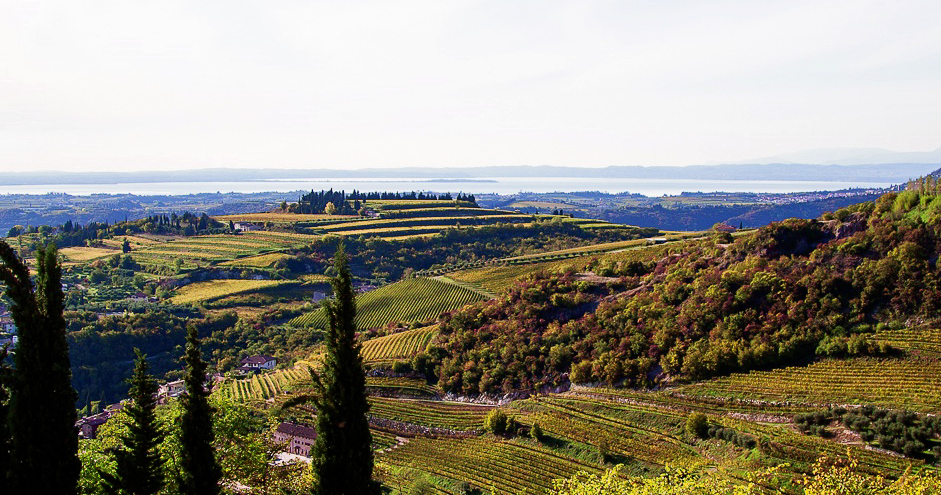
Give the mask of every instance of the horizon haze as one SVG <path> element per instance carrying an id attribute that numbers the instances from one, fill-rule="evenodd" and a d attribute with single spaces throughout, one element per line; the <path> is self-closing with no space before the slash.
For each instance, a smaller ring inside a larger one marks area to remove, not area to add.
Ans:
<path id="1" fill-rule="evenodd" d="M 377 1 L 341 3 L 287 1 L 276 4 L 248 1 L 224 6 L 187 3 L 82 5 L 58 0 L 40 3 L 0 0 L 5 14 L 0 21 L 0 60 L 6 72 L 0 79 L 0 172 L 58 170 L 67 172 L 169 170 L 216 168 L 334 169 L 540 165 L 592 167 L 621 166 L 666 166 L 739 162 L 820 148 L 877 148 L 936 155 L 941 135 L 941 101 L 935 89 L 941 84 L 941 33 L 935 25 L 941 5 L 930 1 L 798 2 L 759 4 L 752 2 L 625 4 L 607 2 Z"/>

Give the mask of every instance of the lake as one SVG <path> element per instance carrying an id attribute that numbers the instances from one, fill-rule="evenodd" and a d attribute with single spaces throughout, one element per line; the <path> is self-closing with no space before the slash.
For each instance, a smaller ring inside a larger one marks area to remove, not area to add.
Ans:
<path id="1" fill-rule="evenodd" d="M 852 188 L 884 188 L 894 184 L 877 182 L 713 180 L 677 179 L 587 178 L 557 177 L 501 177 L 493 179 L 472 180 L 378 178 L 374 179 L 288 179 L 253 181 L 121 183 L 97 184 L 0 185 L 0 194 L 42 194 L 53 192 L 74 195 L 109 194 L 159 195 L 181 195 L 222 192 L 256 193 L 263 192 L 289 192 L 328 189 L 343 190 L 404 192 L 417 191 L 512 194 L 522 192 L 546 193 L 551 192 L 597 191 L 609 193 L 638 193 L 648 196 L 674 195 L 683 192 L 751 192 L 784 193 L 838 190 Z"/>

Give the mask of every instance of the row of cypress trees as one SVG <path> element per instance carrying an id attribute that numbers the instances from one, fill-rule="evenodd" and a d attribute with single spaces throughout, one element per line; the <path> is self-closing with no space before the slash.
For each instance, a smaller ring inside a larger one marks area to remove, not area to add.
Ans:
<path id="1" fill-rule="evenodd" d="M 20 336 L 13 369 L 4 365 L 7 349 L 0 349 L 0 477 L 0 495 L 11 493 L 75 494 L 81 467 L 77 454 L 76 393 L 72 387 L 60 269 L 54 244 L 39 250 L 35 292 L 27 268 L 8 244 L 0 240 L 0 277 L 13 304 L 11 308 Z M 379 484 L 372 478 L 373 460 L 361 349 L 355 338 L 355 298 L 348 258 L 340 243 L 333 261 L 336 275 L 332 281 L 335 298 L 324 305 L 329 325 L 325 337 L 326 356 L 321 374 L 311 372 L 315 394 L 294 401 L 310 400 L 317 406 L 317 438 L 312 452 L 316 494 L 344 495 L 379 494 Z M 126 410 L 131 420 L 128 432 L 122 437 L 123 449 L 115 451 L 116 474 L 101 473 L 107 493 L 128 494 L 155 494 L 172 481 L 183 495 L 212 495 L 220 493 L 221 468 L 215 458 L 212 413 L 206 382 L 207 363 L 202 360 L 196 326 L 189 326 L 184 360 L 186 393 L 180 398 L 183 410 L 180 420 L 181 470 L 174 480 L 166 479 L 162 460 L 157 450 L 162 435 L 155 420 L 157 381 L 149 374 L 146 358 L 139 350 L 130 384 L 130 403 Z"/>
<path id="2" fill-rule="evenodd" d="M 35 289 L 28 268 L 8 244 L 0 239 L 0 277 L 12 302 L 11 311 L 20 335 L 12 368 L 6 365 L 7 348 L 0 351 L 0 495 L 30 493 L 71 495 L 76 493 L 81 466 L 78 456 L 75 402 L 78 396 L 72 387 L 60 267 L 54 244 L 38 250 Z M 196 328 L 191 326 L 188 333 L 185 357 L 187 393 L 182 396 L 181 439 L 181 473 L 175 481 L 181 494 L 213 494 L 220 493 L 221 470 L 214 456 L 210 405 L 206 386 L 206 363 L 202 360 Z M 164 484 L 162 465 L 156 450 L 161 438 L 155 420 L 156 381 L 147 373 L 147 361 L 138 353 L 135 371 L 131 381 L 132 404 L 127 407 L 132 420 L 129 432 L 124 438 L 124 449 L 114 452 L 118 472 L 104 477 L 108 493 L 133 494 L 156 494 Z"/>

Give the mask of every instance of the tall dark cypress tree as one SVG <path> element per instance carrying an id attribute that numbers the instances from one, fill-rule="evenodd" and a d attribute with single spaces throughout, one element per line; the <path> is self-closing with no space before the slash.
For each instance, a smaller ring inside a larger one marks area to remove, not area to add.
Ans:
<path id="1" fill-rule="evenodd" d="M 314 379 L 317 393 L 314 399 L 317 410 L 317 438 L 312 450 L 312 466 L 317 478 L 316 493 L 324 495 L 354 495 L 378 493 L 378 484 L 372 481 L 373 459 L 371 436 L 366 415 L 369 409 L 365 387 L 365 376 L 359 344 L 355 340 L 355 294 L 347 258 L 341 242 L 334 258 L 335 276 L 331 282 L 335 298 L 325 302 L 324 309 L 329 323 L 325 338 L 326 355 L 322 374 Z"/>
<path id="2" fill-rule="evenodd" d="M 10 481 L 7 477 L 8 473 L 7 468 L 10 464 L 11 434 L 9 424 L 9 406 L 8 402 L 9 398 L 12 375 L 12 370 L 6 363 L 8 351 L 6 346 L 0 350 L 0 495 L 6 495 L 9 491 L 9 487 Z"/>
<path id="3" fill-rule="evenodd" d="M 215 439 L 212 427 L 212 417 L 213 409 L 208 402 L 209 391 L 205 388 L 207 364 L 201 359 L 200 343 L 196 327 L 191 325 L 188 329 L 186 348 L 184 358 L 186 369 L 184 380 L 186 391 L 181 397 L 183 412 L 181 418 L 181 458 L 182 478 L 179 482 L 181 492 L 190 495 L 212 495 L 220 493 L 219 481 L 222 475 L 220 467 L 215 457 L 214 444 Z"/>
<path id="4" fill-rule="evenodd" d="M 154 378 L 148 372 L 148 364 L 144 355 L 135 347 L 136 360 L 134 372 L 129 380 L 131 404 L 125 409 L 131 420 L 128 433 L 121 437 L 124 448 L 113 453 L 118 468 L 114 475 L 102 472 L 106 492 L 124 495 L 150 495 L 158 493 L 164 486 L 163 462 L 157 449 L 163 437 L 155 417 L 157 384 Z"/>
<path id="5" fill-rule="evenodd" d="M 9 245 L 0 240 L 0 258 L 3 262 L 0 272 L 0 278 L 7 287 L 6 293 L 12 301 L 11 311 L 20 336 L 15 355 L 9 408 L 9 420 L 12 443 L 10 470 L 10 489 L 12 493 L 29 493 L 72 494 L 76 492 L 81 466 L 77 456 L 78 444 L 75 403 L 78 395 L 72 387 L 61 282 L 61 270 L 54 244 L 38 250 L 36 288 L 34 293 L 27 268 Z"/>

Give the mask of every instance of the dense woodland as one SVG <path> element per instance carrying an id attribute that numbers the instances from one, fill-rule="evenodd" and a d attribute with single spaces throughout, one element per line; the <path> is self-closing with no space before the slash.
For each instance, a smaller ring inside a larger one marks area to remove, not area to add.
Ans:
<path id="1" fill-rule="evenodd" d="M 573 382 L 604 382 L 612 385 L 649 386 L 661 380 L 695 379 L 792 363 L 811 355 L 830 356 L 884 354 L 892 351 L 867 344 L 866 335 L 893 320 L 936 315 L 941 297 L 937 261 L 941 246 L 940 197 L 915 191 L 884 195 L 878 201 L 847 207 L 818 220 L 789 220 L 764 227 L 755 234 L 736 240 L 719 234 L 707 240 L 662 250 L 659 259 L 626 261 L 597 267 L 597 271 L 618 277 L 600 285 L 579 279 L 572 273 L 539 275 L 518 285 L 500 298 L 470 306 L 444 318 L 438 343 L 429 351 L 437 361 L 438 383 L 447 390 L 465 393 L 505 392 Z"/>

